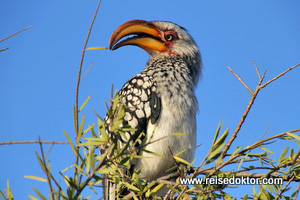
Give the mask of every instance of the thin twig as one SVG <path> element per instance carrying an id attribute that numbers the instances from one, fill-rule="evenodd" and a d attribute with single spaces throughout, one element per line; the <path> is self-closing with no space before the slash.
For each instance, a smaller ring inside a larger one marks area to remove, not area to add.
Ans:
<path id="1" fill-rule="evenodd" d="M 99 163 L 96 169 L 90 174 L 88 176 L 85 181 L 81 184 L 76 193 L 74 197 L 76 199 L 77 199 L 83 190 L 88 184 L 92 179 L 100 168 L 104 166 L 106 158 L 111 150 L 113 146 L 114 145 L 110 144 L 109 147 L 103 155 L 104 155 L 102 159 Z"/>
<path id="2" fill-rule="evenodd" d="M 78 72 L 78 78 L 76 88 L 76 92 L 75 109 L 75 125 L 76 141 L 77 141 L 79 133 L 78 134 L 79 129 L 78 120 L 78 112 L 79 114 L 78 108 L 79 88 L 80 84 L 82 67 L 84 59 L 86 46 L 87 46 L 89 39 L 93 26 L 95 20 L 98 12 L 98 10 L 101 4 L 102 0 L 99 0 L 98 4 L 97 5 L 96 10 L 93 17 L 92 21 L 89 28 L 87 37 L 82 50 L 82 54 L 80 62 L 80 64 Z M 77 166 L 78 164 L 78 153 L 76 156 L 76 160 L 75 162 Z M 79 148 L 79 147 L 77 143 L 76 142 L 76 148 L 78 152 Z M 77 172 L 77 170 L 75 167 L 74 176 Z"/>
<path id="3" fill-rule="evenodd" d="M 295 132 L 299 132 L 300 130 L 300 129 L 297 129 L 293 130 L 281 133 L 267 138 L 262 140 L 258 141 L 251 145 L 246 147 L 246 148 L 239 153 L 235 154 L 235 155 L 230 157 L 230 158 L 220 165 L 215 168 L 215 170 L 218 170 L 227 165 L 236 158 L 242 155 L 248 151 L 254 148 L 255 147 L 260 145 L 263 144 L 263 143 L 273 139 L 281 137 L 285 135 L 289 132 L 291 133 Z M 211 175 L 214 173 L 209 174 Z"/>
<path id="4" fill-rule="evenodd" d="M 245 111 L 244 112 L 241 119 L 240 120 L 235 130 L 230 138 L 230 139 L 227 144 L 226 144 L 222 153 L 219 159 L 223 159 L 227 153 L 227 152 L 235 139 L 236 139 L 237 135 L 241 128 L 246 118 L 247 117 L 250 110 L 256 98 L 259 91 L 259 89 L 257 88 L 250 99 Z"/>
<path id="5" fill-rule="evenodd" d="M 272 82 L 284 75 L 288 72 L 299 66 L 300 66 L 300 62 L 299 64 L 297 64 L 292 67 L 291 67 L 285 71 L 281 73 L 275 77 L 265 83 L 260 86 L 261 89 L 265 87 Z"/>
<path id="6" fill-rule="evenodd" d="M 40 145 L 40 149 L 43 163 L 45 170 L 46 175 L 47 177 L 47 181 L 50 189 L 51 195 L 52 196 L 50 196 L 52 200 L 54 200 L 54 196 L 53 189 L 51 184 L 51 180 L 49 176 L 49 173 L 45 158 L 43 149 L 42 144 L 41 142 L 39 143 Z M 40 139 L 40 136 L 38 136 L 38 141 L 41 141 Z"/>
<path id="7" fill-rule="evenodd" d="M 219 159 L 220 160 L 224 158 L 233 142 L 236 138 L 245 120 L 248 115 L 251 108 L 260 90 L 266 86 L 280 77 L 286 74 L 286 73 L 300 65 L 300 64 L 298 64 L 288 69 L 282 73 L 270 80 L 263 84 L 262 83 L 264 79 L 266 72 L 266 71 L 263 72 L 265 73 L 261 76 L 258 70 L 256 63 L 254 63 L 258 74 L 259 80 L 255 91 L 253 92 L 244 82 L 230 67 L 228 67 L 235 77 L 237 77 L 239 81 L 243 84 L 252 95 L 246 108 L 238 124 L 229 141 L 225 146 L 223 151 Z"/>
<path id="8" fill-rule="evenodd" d="M 295 159 L 291 161 L 287 162 L 281 164 L 276 167 L 272 168 L 266 175 L 266 177 L 268 177 L 274 172 L 278 170 L 283 167 L 284 167 L 288 164 L 293 165 L 295 164 L 300 155 L 300 151 L 299 149 L 296 155 L 295 154 Z"/>
<path id="9" fill-rule="evenodd" d="M 291 178 L 290 178 L 288 182 L 278 195 L 277 194 L 275 200 L 280 199 L 280 197 L 285 191 L 291 182 L 294 180 L 295 176 L 294 173 Z"/>
<path id="10" fill-rule="evenodd" d="M 40 143 L 45 144 L 69 144 L 68 142 L 54 141 L 44 141 L 35 140 L 31 141 L 14 141 L 4 142 L 0 142 L 0 145 L 4 145 L 19 144 L 42 144 Z"/>
<path id="11" fill-rule="evenodd" d="M 253 63 L 255 67 L 258 77 L 258 79 L 261 79 L 261 76 L 257 65 L 255 61 L 253 61 Z"/>
<path id="12" fill-rule="evenodd" d="M 0 49 L 0 52 L 4 51 L 9 49 L 10 48 L 6 48 L 4 49 Z"/>
<path id="13" fill-rule="evenodd" d="M 244 86 L 252 95 L 253 93 L 253 92 L 241 78 L 241 77 L 234 72 L 231 67 L 228 66 L 229 69 L 233 74 Z"/>
<path id="14" fill-rule="evenodd" d="M 5 38 L 0 40 L 0 42 L 2 42 L 14 36 L 15 35 L 20 33 L 24 31 L 33 27 L 34 26 L 30 26 L 28 27 L 13 34 L 12 34 L 9 36 Z"/>

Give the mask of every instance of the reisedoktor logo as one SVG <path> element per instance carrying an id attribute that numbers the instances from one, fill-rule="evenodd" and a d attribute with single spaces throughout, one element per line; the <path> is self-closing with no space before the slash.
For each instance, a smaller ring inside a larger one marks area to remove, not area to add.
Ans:
<path id="1" fill-rule="evenodd" d="M 180 178 L 180 183 L 183 185 L 190 184 L 195 185 L 220 185 L 224 184 L 229 185 L 256 185 L 278 184 L 282 184 L 283 182 L 282 178 L 261 178 L 241 177 L 233 177 L 229 178 L 223 177 L 215 177 L 211 178 L 204 178 L 206 179 L 200 178 Z"/>

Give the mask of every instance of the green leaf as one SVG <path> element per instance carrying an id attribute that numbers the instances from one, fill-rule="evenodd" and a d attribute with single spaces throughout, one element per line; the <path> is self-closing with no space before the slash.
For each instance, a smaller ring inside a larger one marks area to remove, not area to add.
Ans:
<path id="1" fill-rule="evenodd" d="M 83 160 L 83 159 L 79 153 L 76 149 L 74 145 L 67 132 L 64 130 L 65 137 L 66 137 L 75 155 L 78 155 L 81 160 L 82 162 Z"/>
<path id="2" fill-rule="evenodd" d="M 259 146 L 260 149 L 261 147 L 261 149 L 266 151 L 267 152 L 272 153 L 270 154 L 275 154 L 275 153 L 268 149 L 262 146 Z"/>
<path id="3" fill-rule="evenodd" d="M 41 199 L 46 200 L 48 199 L 40 193 L 36 188 L 33 188 L 36 193 Z"/>
<path id="4" fill-rule="evenodd" d="M 44 164 L 39 155 L 37 151 L 35 151 L 36 156 L 41 167 L 44 173 L 47 173 L 47 171 Z"/>
<path id="5" fill-rule="evenodd" d="M 222 151 L 218 152 L 213 156 L 204 163 L 207 164 L 208 164 L 216 160 L 217 159 L 218 159 L 222 152 L 220 152 Z M 219 163 L 218 162 L 218 164 L 219 164 Z"/>
<path id="6" fill-rule="evenodd" d="M 1 198 L 6 199 L 6 197 L 0 189 L 0 197 L 3 197 Z"/>
<path id="7" fill-rule="evenodd" d="M 226 129 L 225 131 L 221 136 L 213 145 L 213 151 L 218 148 L 219 148 L 220 145 L 224 144 L 224 142 L 228 135 L 229 131 L 229 129 Z"/>
<path id="8" fill-rule="evenodd" d="M 167 188 L 171 189 L 172 191 L 178 193 L 178 194 L 182 191 L 180 191 L 176 188 L 170 185 L 167 185 Z"/>
<path id="9" fill-rule="evenodd" d="M 80 173 L 85 174 L 83 175 L 87 175 L 82 168 L 75 164 L 74 163 L 74 167 L 76 167 L 76 168 L 79 172 Z"/>
<path id="10" fill-rule="evenodd" d="M 150 188 L 152 188 L 156 183 L 156 181 L 151 181 L 153 182 L 148 183 L 145 187 L 143 191 L 144 192 L 146 192 L 147 190 L 146 197 L 149 197 L 151 194 Z"/>
<path id="11" fill-rule="evenodd" d="M 28 195 L 28 197 L 32 200 L 39 200 L 39 199 L 31 195 Z"/>
<path id="12" fill-rule="evenodd" d="M 186 134 L 184 133 L 173 133 L 169 134 L 169 136 L 186 136 Z"/>
<path id="13" fill-rule="evenodd" d="M 140 192 L 140 190 L 136 187 L 126 182 L 124 182 L 124 183 L 127 188 L 136 192 Z"/>
<path id="14" fill-rule="evenodd" d="M 161 183 L 155 187 L 151 192 L 152 194 L 155 193 L 164 186 L 164 183 Z"/>
<path id="15" fill-rule="evenodd" d="M 82 105 L 79 110 L 80 113 L 84 108 L 90 99 L 92 95 L 89 95 L 88 97 Z"/>
<path id="16" fill-rule="evenodd" d="M 263 153 L 249 154 L 251 153 L 246 154 L 250 157 L 260 157 L 268 155 L 265 153 L 267 152 L 261 152 Z"/>
<path id="17" fill-rule="evenodd" d="M 123 120 L 123 119 L 125 116 L 125 110 L 123 106 L 122 105 L 119 109 L 119 110 L 118 114 L 114 117 L 113 122 L 113 124 L 116 123 L 116 122 L 121 120 L 122 122 Z"/>
<path id="18" fill-rule="evenodd" d="M 110 130 L 111 132 L 115 132 L 119 129 L 121 124 L 122 124 L 122 120 L 121 120 L 114 122 L 113 125 Z"/>
<path id="19" fill-rule="evenodd" d="M 280 156 L 279 161 L 281 163 L 285 156 L 288 151 L 289 147 L 287 146 L 284 150 Z"/>
<path id="20" fill-rule="evenodd" d="M 287 132 L 288 135 L 294 138 L 298 141 L 299 144 L 300 141 L 300 136 L 297 135 L 289 132 Z"/>
<path id="21" fill-rule="evenodd" d="M 60 172 L 62 173 L 68 170 L 73 167 L 75 166 L 73 165 L 70 166 Z"/>
<path id="22" fill-rule="evenodd" d="M 96 171 L 98 175 L 99 174 L 106 174 L 115 172 L 115 169 L 111 168 L 102 168 Z"/>
<path id="23" fill-rule="evenodd" d="M 40 181 L 45 182 L 47 182 L 47 179 L 41 177 L 35 176 L 25 176 L 23 177 L 27 178 Z"/>
<path id="24" fill-rule="evenodd" d="M 80 124 L 80 125 L 77 138 L 76 144 L 79 144 L 80 142 L 81 137 L 83 133 L 84 123 L 85 123 L 86 115 L 83 115 L 82 120 Z"/>
<path id="25" fill-rule="evenodd" d="M 117 107 L 119 103 L 119 95 L 117 95 L 119 94 L 115 95 L 115 97 L 113 101 L 112 108 L 111 106 L 112 111 L 116 111 Z"/>
<path id="26" fill-rule="evenodd" d="M 79 147 L 84 146 L 98 146 L 104 144 L 106 144 L 107 141 L 90 141 L 83 143 L 79 143 L 78 145 Z"/>
<path id="27" fill-rule="evenodd" d="M 144 156 L 134 155 L 131 157 L 140 159 L 145 158 L 152 158 L 149 156 Z"/>
<path id="28" fill-rule="evenodd" d="M 4 199 L 13 200 L 14 198 L 10 185 L 10 181 L 8 179 L 7 181 L 7 191 L 6 192 L 7 198 L 5 198 L 5 196 L 0 190 L 1 196 L 4 196 Z"/>
<path id="29" fill-rule="evenodd" d="M 106 47 L 90 47 L 88 48 L 84 49 L 86 50 L 98 50 L 109 49 Z"/>
<path id="30" fill-rule="evenodd" d="M 248 198 L 248 194 L 244 195 L 245 196 L 241 199 L 243 200 L 247 200 Z"/>
<path id="31" fill-rule="evenodd" d="M 193 165 L 187 161 L 179 157 L 175 156 L 172 157 L 177 161 L 185 164 L 189 166 L 193 167 Z"/>
<path id="32" fill-rule="evenodd" d="M 183 150 L 179 152 L 174 156 L 178 156 L 187 151 L 185 150 L 187 149 L 183 149 Z"/>
<path id="33" fill-rule="evenodd" d="M 244 158 L 242 158 L 238 166 L 238 170 L 239 170 L 243 163 L 244 162 Z"/>
<path id="34" fill-rule="evenodd" d="M 91 125 L 88 125 L 89 127 L 83 131 L 83 134 L 87 133 L 89 131 L 94 132 L 92 130 L 93 128 L 96 124 L 95 123 Z M 93 136 L 96 137 L 96 136 L 97 135 Z"/>
<path id="35" fill-rule="evenodd" d="M 176 165 L 172 167 L 167 170 L 166 169 L 166 173 L 168 173 L 173 171 L 178 168 L 177 167 Z"/>
<path id="36" fill-rule="evenodd" d="M 150 154 L 152 154 L 156 156 L 158 156 L 164 158 L 165 156 L 161 154 L 157 153 L 144 149 L 141 150 Z"/>
<path id="37" fill-rule="evenodd" d="M 291 149 L 290 154 L 290 159 L 292 160 L 294 156 L 294 149 Z"/>
<path id="38" fill-rule="evenodd" d="M 216 155 L 222 150 L 226 143 L 223 143 L 219 145 L 218 148 L 213 148 L 211 153 L 210 151 L 210 154 L 208 158 L 208 159 L 212 159 L 211 158 L 216 156 L 214 155 Z"/>
<path id="39" fill-rule="evenodd" d="M 95 163 L 94 157 L 95 159 L 94 154 L 94 148 L 91 146 L 89 146 L 88 151 L 89 149 L 88 155 L 84 157 L 86 157 L 86 164 L 87 164 L 86 168 L 86 172 L 89 173 L 90 173 L 90 172 L 91 167 L 94 172 L 95 167 L 94 165 Z"/>
<path id="40" fill-rule="evenodd" d="M 238 146 L 234 152 L 232 153 L 230 157 L 231 157 L 238 153 L 242 148 L 241 146 Z"/>
<path id="41" fill-rule="evenodd" d="M 223 122 L 221 125 L 219 122 L 218 127 L 214 136 L 214 138 L 212 144 L 213 145 L 214 145 L 217 139 L 219 134 L 222 127 Z"/>
<path id="42" fill-rule="evenodd" d="M 252 185 L 252 189 L 253 195 L 256 195 L 256 190 L 255 185 Z"/>

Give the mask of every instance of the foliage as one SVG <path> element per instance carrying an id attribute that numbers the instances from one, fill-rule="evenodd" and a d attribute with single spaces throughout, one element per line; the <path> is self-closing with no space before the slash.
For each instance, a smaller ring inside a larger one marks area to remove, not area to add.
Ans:
<path id="1" fill-rule="evenodd" d="M 251 95 L 249 102 L 241 119 L 235 130 L 230 135 L 229 128 L 222 132 L 222 124 L 218 125 L 211 147 L 199 166 L 195 167 L 190 163 L 180 157 L 180 153 L 173 156 L 175 165 L 168 171 L 168 175 L 161 177 L 154 181 L 148 182 L 139 178 L 140 169 L 129 173 L 130 163 L 136 159 L 140 159 L 139 152 L 144 151 L 147 145 L 156 141 L 147 140 L 142 133 L 135 140 L 129 139 L 127 132 L 136 131 L 129 126 L 121 126 L 125 114 L 124 107 L 117 92 L 113 96 L 107 109 L 106 122 L 95 112 L 98 117 L 97 123 L 87 126 L 85 120 L 87 116 L 83 115 L 79 124 L 79 116 L 89 101 L 90 95 L 79 109 L 78 102 L 79 87 L 81 76 L 81 71 L 85 50 L 105 49 L 101 47 L 87 49 L 86 46 L 101 0 L 100 0 L 90 27 L 87 39 L 83 49 L 76 90 L 76 102 L 74 108 L 74 122 L 76 139 L 72 140 L 68 132 L 64 131 L 65 136 L 74 154 L 74 163 L 60 172 L 66 184 L 59 183 L 53 173 L 50 162 L 47 158 L 49 151 L 45 154 L 43 148 L 43 142 L 39 138 L 40 153 L 36 152 L 36 157 L 45 176 L 41 177 L 32 175 L 24 177 L 47 183 L 50 191 L 49 195 L 43 194 L 34 187 L 35 195 L 28 195 L 30 199 L 62 199 L 67 200 L 80 199 L 85 200 L 93 196 L 100 197 L 99 192 L 105 177 L 118 184 L 118 193 L 121 194 L 125 189 L 131 191 L 124 199 L 162 199 L 155 194 L 161 187 L 165 186 L 170 189 L 164 199 L 236 199 L 227 192 L 229 188 L 239 188 L 238 184 L 231 184 L 230 180 L 241 181 L 244 177 L 249 180 L 262 181 L 266 178 L 274 178 L 268 180 L 280 180 L 284 182 L 275 182 L 267 184 L 260 182 L 253 189 L 252 194 L 243 194 L 242 199 L 297 199 L 300 187 L 294 188 L 290 187 L 291 182 L 300 182 L 300 151 L 287 147 L 283 148 L 278 160 L 271 159 L 274 153 L 269 147 L 271 143 L 284 141 L 300 143 L 299 129 L 288 131 L 259 140 L 245 147 L 239 146 L 233 149 L 233 143 L 245 121 L 248 114 L 260 90 L 287 73 L 300 65 L 296 65 L 263 84 L 265 72 L 262 76 L 256 66 L 259 81 L 255 90 L 251 90 L 233 70 L 229 68 L 234 75 L 245 87 Z M 14 199 L 12 191 L 8 180 L 7 187 L 0 195 L 3 199 Z M 174 133 L 168 137 L 181 137 L 181 133 Z M 292 191 L 292 195 L 287 195 L 287 191 Z M 153 156 L 159 156 L 152 151 Z M 230 171 L 224 171 L 230 167 Z"/>
<path id="2" fill-rule="evenodd" d="M 139 171 L 134 171 L 133 174 L 128 173 L 129 165 L 133 159 L 139 159 L 138 152 L 143 150 L 148 142 L 144 139 L 139 147 L 135 147 L 135 143 L 140 137 L 135 141 L 129 140 L 122 145 L 120 137 L 126 138 L 126 132 L 135 130 L 127 126 L 120 127 L 125 114 L 124 110 L 125 106 L 119 101 L 119 97 L 116 91 L 115 98 L 111 100 L 111 104 L 107 112 L 108 123 L 104 123 L 99 116 L 97 124 L 85 125 L 85 115 L 82 116 L 79 131 L 80 138 L 75 141 L 71 140 L 69 135 L 65 130 L 64 133 L 74 154 L 74 159 L 77 155 L 80 158 L 78 164 L 73 164 L 61 172 L 61 176 L 64 178 L 66 186 L 58 183 L 54 177 L 47 156 L 43 152 L 41 143 L 41 153 L 36 155 L 42 170 L 45 174 L 45 177 L 30 176 L 25 177 L 44 182 L 48 182 L 50 189 L 50 199 L 88 199 L 93 196 L 101 196 L 98 192 L 102 185 L 103 177 L 110 177 L 114 182 L 118 184 L 119 194 L 125 189 L 131 191 L 127 198 L 144 199 L 148 198 L 159 199 L 154 193 L 165 185 L 170 189 L 165 199 L 236 199 L 225 192 L 227 188 L 233 188 L 231 184 L 200 184 L 197 182 L 181 182 L 186 178 L 208 180 L 230 178 L 234 177 L 237 178 L 245 177 L 262 178 L 266 177 L 273 178 L 280 178 L 288 183 L 282 184 L 275 183 L 266 185 L 260 184 L 258 188 L 253 188 L 253 194 L 244 195 L 242 199 L 295 199 L 298 194 L 298 188 L 294 191 L 292 196 L 285 195 L 286 191 L 291 190 L 288 185 L 293 181 L 299 181 L 300 176 L 299 151 L 286 147 L 281 154 L 279 160 L 272 160 L 270 156 L 274 153 L 266 147 L 277 139 L 285 140 L 291 142 L 300 142 L 299 136 L 293 133 L 289 132 L 284 133 L 260 140 L 251 145 L 234 149 L 227 155 L 220 159 L 225 146 L 229 132 L 227 128 L 222 134 L 222 124 L 219 124 L 210 150 L 203 160 L 200 166 L 196 167 L 181 158 L 180 155 L 174 155 L 174 160 L 177 164 L 170 172 L 168 176 L 162 177 L 154 181 L 149 183 L 139 178 Z M 47 195 L 42 194 L 38 190 L 34 188 L 35 195 L 29 195 L 30 199 L 47 199 Z M 8 187 L 6 190 L 6 196 L 1 192 L 1 196 L 6 199 L 13 199 L 12 193 L 8 182 Z M 225 166 L 238 165 L 238 169 L 230 171 L 221 171 Z M 79 110 L 82 111 L 90 98 L 90 96 Z M 267 171 L 264 173 L 256 173 L 255 170 L 262 170 Z M 84 193 L 89 196 L 83 196 L 83 190 L 91 190 Z M 253 153 L 256 149 L 261 151 L 258 153 Z M 180 135 L 174 134 L 169 137 L 179 136 Z M 74 169 L 74 174 L 70 176 L 71 173 Z M 175 177 L 177 181 L 173 181 Z"/>

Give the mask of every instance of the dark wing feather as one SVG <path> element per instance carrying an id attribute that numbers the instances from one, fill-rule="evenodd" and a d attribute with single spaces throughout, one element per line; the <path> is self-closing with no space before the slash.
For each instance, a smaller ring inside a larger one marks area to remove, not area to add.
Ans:
<path id="1" fill-rule="evenodd" d="M 136 128 L 138 130 L 133 133 L 129 133 L 132 140 L 135 141 L 140 134 L 141 133 L 147 134 L 147 125 L 150 121 L 152 124 L 156 123 L 159 118 L 161 111 L 161 100 L 156 91 L 156 86 L 151 77 L 144 74 L 137 74 L 130 79 L 122 88 L 119 93 L 121 99 L 125 105 L 125 116 L 124 120 L 123 125 L 129 124 L 132 128 Z M 115 194 L 116 185 L 106 178 L 103 182 L 104 200 L 111 200 L 116 198 L 116 192 Z M 109 117 L 105 117 L 105 121 L 107 121 Z M 131 172 L 134 166 L 132 166 L 130 170 Z M 127 193 L 124 191 L 123 195 Z M 143 140 L 143 138 L 140 139 Z"/>

